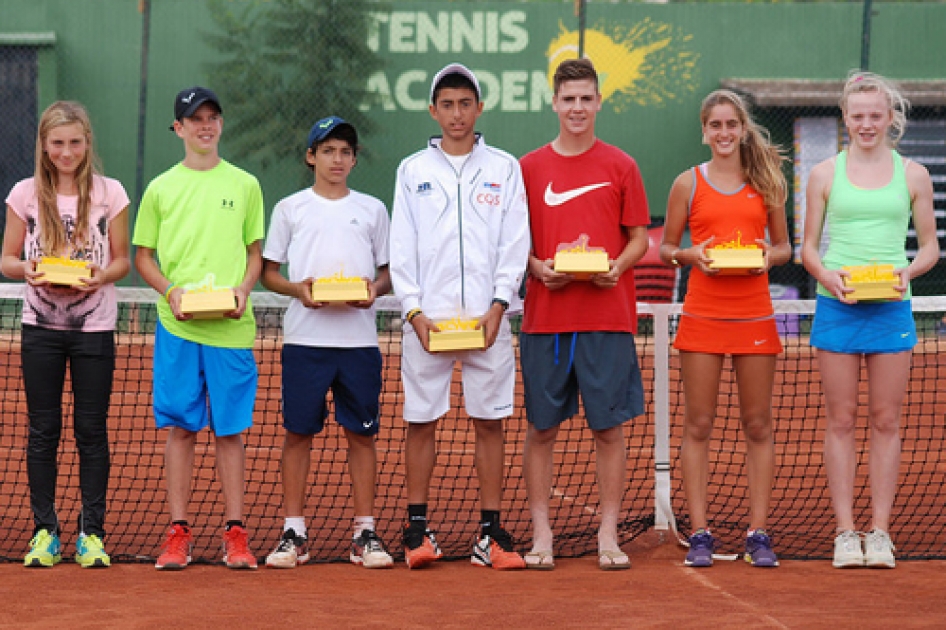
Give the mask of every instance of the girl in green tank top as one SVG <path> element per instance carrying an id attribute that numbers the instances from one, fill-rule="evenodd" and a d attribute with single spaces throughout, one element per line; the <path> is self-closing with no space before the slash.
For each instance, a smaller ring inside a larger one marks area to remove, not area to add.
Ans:
<path id="1" fill-rule="evenodd" d="M 900 412 L 908 383 L 915 328 L 908 297 L 910 280 L 926 272 L 938 261 L 939 253 L 933 210 L 933 192 L 930 176 L 923 166 L 903 158 L 891 148 L 903 136 L 907 103 L 894 86 L 878 75 L 859 71 L 848 78 L 839 101 L 850 141 L 848 150 L 814 167 L 808 180 L 802 261 L 819 285 L 811 342 L 816 348 L 825 400 L 826 424 L 824 458 L 836 523 L 833 566 L 840 568 L 870 567 L 894 568 L 894 548 L 889 533 L 900 462 Z M 855 436 L 861 364 L 866 364 L 869 391 L 871 524 L 866 535 L 859 534 L 853 513 L 858 452 Z M 896 287 L 902 300 L 858 303 L 849 298 L 842 265 L 893 264 L 900 281 Z M 905 256 L 906 230 L 911 216 L 917 233 L 918 251 L 911 263 Z M 830 243 L 823 261 L 818 250 L 824 224 L 828 225 Z"/>

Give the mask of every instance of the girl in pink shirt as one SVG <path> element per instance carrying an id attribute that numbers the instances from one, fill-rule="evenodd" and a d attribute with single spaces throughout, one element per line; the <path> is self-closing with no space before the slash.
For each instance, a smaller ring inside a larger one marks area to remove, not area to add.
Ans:
<path id="1" fill-rule="evenodd" d="M 108 567 L 111 561 L 103 548 L 105 505 L 109 468 L 109 453 L 106 421 L 115 362 L 114 333 L 117 311 L 114 283 L 130 271 L 127 213 L 128 197 L 120 183 L 97 174 L 91 125 L 86 111 L 79 103 L 60 101 L 48 106 L 38 125 L 35 176 L 17 183 L 7 197 L 6 223 L 0 269 L 7 278 L 25 281 L 21 342 L 21 358 L 29 421 L 27 469 L 35 531 L 23 563 L 29 567 L 50 567 L 61 561 L 60 525 L 55 508 L 58 451 L 62 425 L 62 399 L 67 364 L 70 369 L 74 402 L 74 432 L 80 459 L 81 508 L 75 558 L 82 567 Z M 85 262 L 87 276 L 76 286 L 53 286 L 36 267 L 42 257 L 56 257 Z"/>

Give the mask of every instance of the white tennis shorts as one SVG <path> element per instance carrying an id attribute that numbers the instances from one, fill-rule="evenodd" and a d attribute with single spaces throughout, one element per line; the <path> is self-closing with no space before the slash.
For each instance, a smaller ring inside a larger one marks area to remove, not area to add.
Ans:
<path id="1" fill-rule="evenodd" d="M 463 397 L 466 412 L 471 418 L 488 420 L 505 418 L 512 414 L 513 409 L 515 378 L 515 360 L 509 321 L 504 317 L 496 342 L 486 351 L 476 350 L 430 353 L 424 350 L 412 326 L 405 323 L 402 346 L 401 371 L 405 395 L 404 417 L 407 422 L 421 423 L 434 421 L 446 414 L 450 408 L 451 383 L 455 364 L 459 362 L 462 372 Z"/>

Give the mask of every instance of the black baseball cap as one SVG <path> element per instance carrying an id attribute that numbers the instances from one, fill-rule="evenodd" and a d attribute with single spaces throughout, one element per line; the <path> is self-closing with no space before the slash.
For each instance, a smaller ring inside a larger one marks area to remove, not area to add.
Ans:
<path id="1" fill-rule="evenodd" d="M 217 108 L 218 112 L 222 113 L 222 108 L 218 98 L 212 90 L 202 87 L 197 86 L 181 90 L 175 98 L 174 105 L 174 114 L 175 120 L 180 121 L 184 118 L 191 117 L 201 105 L 208 102 L 213 104 Z M 173 131 L 173 124 L 171 127 Z"/>

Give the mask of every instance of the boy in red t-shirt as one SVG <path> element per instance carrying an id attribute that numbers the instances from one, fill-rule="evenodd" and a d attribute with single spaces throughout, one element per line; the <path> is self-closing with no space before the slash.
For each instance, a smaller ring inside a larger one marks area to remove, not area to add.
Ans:
<path id="1" fill-rule="evenodd" d="M 528 427 L 524 453 L 524 467 L 533 525 L 533 548 L 525 557 L 527 568 L 550 569 L 554 566 L 553 533 L 548 519 L 553 470 L 553 450 L 560 424 L 577 412 L 580 392 L 589 426 L 594 434 L 602 518 L 598 536 L 600 569 L 629 569 L 630 561 L 617 542 L 617 522 L 625 481 L 626 456 L 623 423 L 643 413 L 643 389 L 633 335 L 637 328 L 633 273 L 627 273 L 646 251 L 649 214 L 643 184 L 635 161 L 622 151 L 595 138 L 594 122 L 601 105 L 597 74 L 589 59 L 563 61 L 554 74 L 553 109 L 559 116 L 559 135 L 549 144 L 520 159 L 529 206 L 532 242 L 522 333 L 520 343 Z M 603 248 L 608 252 L 610 271 L 591 275 L 587 282 L 554 270 L 553 261 L 558 245 L 576 242 L 585 235 L 589 246 Z"/>

